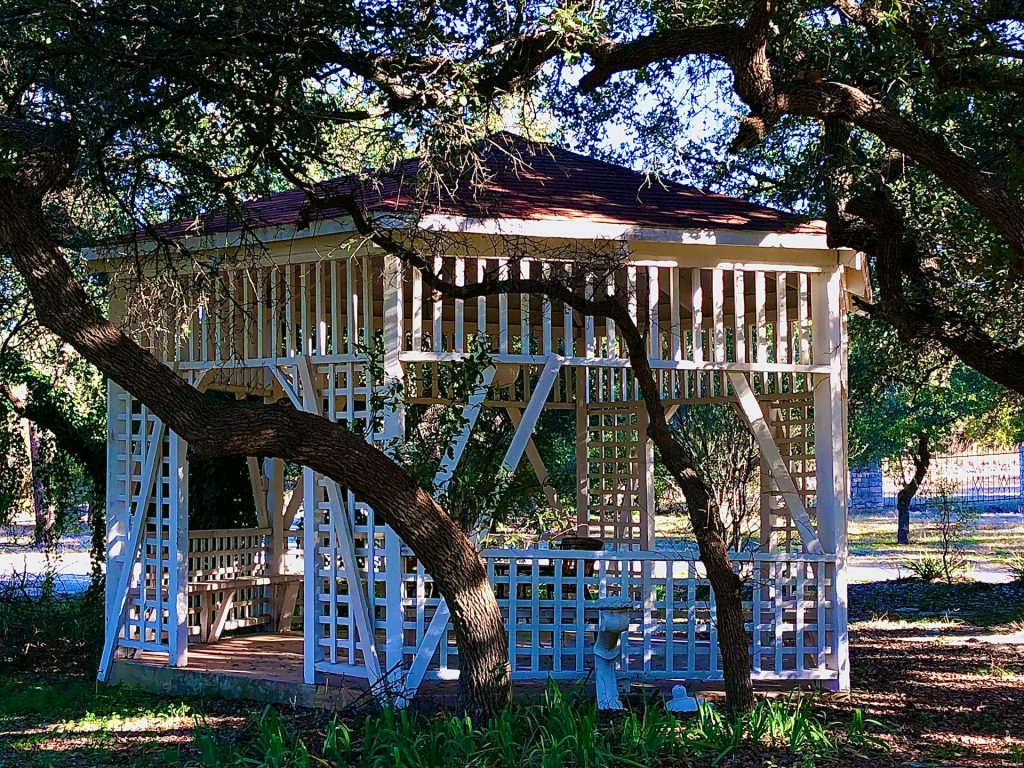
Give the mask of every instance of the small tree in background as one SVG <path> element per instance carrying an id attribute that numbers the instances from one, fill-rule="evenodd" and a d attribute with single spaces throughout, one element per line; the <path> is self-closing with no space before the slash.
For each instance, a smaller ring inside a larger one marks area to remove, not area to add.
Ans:
<path id="1" fill-rule="evenodd" d="M 754 437 L 733 406 L 718 404 L 682 405 L 672 419 L 670 425 L 676 437 L 700 466 L 713 495 L 727 535 L 727 544 L 730 550 L 741 550 L 756 530 L 758 523 L 760 454 Z"/>
<path id="2" fill-rule="evenodd" d="M 997 445 L 1010 442 L 1020 405 L 1000 386 L 954 359 L 946 352 L 932 346 L 901 341 L 892 329 L 869 317 L 857 317 L 851 319 L 851 345 L 849 367 L 851 464 L 865 463 L 870 460 L 887 460 L 901 469 L 902 485 L 897 495 L 897 544 L 909 544 L 910 507 L 928 472 L 933 454 L 948 449 L 958 439 Z"/>
<path id="3" fill-rule="evenodd" d="M 967 506 L 956 503 L 953 497 L 956 490 L 955 485 L 947 480 L 940 480 L 937 486 L 938 495 L 935 510 L 935 518 L 939 539 L 940 552 L 939 557 L 943 577 L 950 586 L 954 577 L 965 570 L 968 564 L 965 554 L 964 546 L 973 529 L 978 515 L 977 511 Z"/>

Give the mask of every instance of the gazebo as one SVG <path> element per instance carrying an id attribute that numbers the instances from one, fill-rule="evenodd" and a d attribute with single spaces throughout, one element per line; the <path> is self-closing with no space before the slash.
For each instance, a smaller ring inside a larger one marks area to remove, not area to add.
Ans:
<path id="1" fill-rule="evenodd" d="M 598 541 L 598 549 L 565 548 L 544 540 L 513 548 L 482 530 L 480 552 L 506 620 L 513 681 L 584 679 L 592 672 L 600 601 L 626 596 L 637 605 L 621 638 L 620 678 L 709 684 L 721 677 L 713 597 L 694 547 L 657 548 L 654 523 L 653 453 L 641 402 L 615 325 L 540 296 L 503 294 L 461 302 L 427 290 L 420 273 L 358 236 L 345 210 L 310 210 L 301 191 L 288 191 L 246 204 L 245 226 L 225 214 L 195 225 L 175 224 L 163 231 L 194 254 L 170 270 L 127 272 L 117 246 L 92 254 L 94 270 L 106 272 L 113 288 L 112 315 L 195 387 L 293 405 L 347 423 L 382 444 L 404 434 L 403 410 L 413 404 L 447 402 L 442 369 L 460 365 L 483 338 L 490 344 L 489 362 L 463 408 L 463 426 L 437 468 L 437 488 L 453 476 L 482 409 L 502 409 L 516 426 L 501 467 L 548 475 L 531 435 L 543 410 L 560 408 L 576 416 L 576 499 L 547 498 L 568 517 L 575 536 Z M 622 296 L 649 339 L 648 353 L 666 405 L 732 403 L 749 425 L 761 454 L 759 545 L 733 554 L 734 567 L 744 575 L 754 680 L 818 684 L 836 690 L 849 687 L 846 564 L 846 315 L 850 296 L 869 289 L 862 255 L 828 247 L 822 223 L 659 179 L 505 133 L 484 155 L 486 188 L 425 211 L 414 205 L 408 181 L 418 173 L 415 159 L 363 194 L 363 205 L 397 231 L 438 234 L 447 245 L 433 257 L 435 272 L 460 285 L 495 275 L 573 275 L 572 253 L 590 249 L 616 253 L 617 266 L 599 280 L 582 278 L 581 290 Z M 106 634 L 98 678 L 189 692 L 205 687 L 280 701 L 341 701 L 373 691 L 400 703 L 458 676 L 458 656 L 444 603 L 410 549 L 348 490 L 306 468 L 292 472 L 278 460 L 249 457 L 248 463 L 258 527 L 201 531 L 190 527 L 187 446 L 140 403 L 111 382 L 108 388 L 108 453 Z M 381 396 L 399 381 L 399 398 Z M 135 296 L 157 297 L 140 309 Z"/>

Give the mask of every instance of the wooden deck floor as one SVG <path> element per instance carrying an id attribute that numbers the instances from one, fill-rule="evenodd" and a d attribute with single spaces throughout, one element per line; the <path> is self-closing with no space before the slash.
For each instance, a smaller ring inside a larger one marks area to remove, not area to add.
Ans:
<path id="1" fill-rule="evenodd" d="M 343 707 L 368 703 L 369 694 L 365 680 L 329 674 L 316 686 L 303 682 L 303 636 L 298 631 L 278 634 L 264 633 L 231 636 L 212 644 L 189 644 L 187 667 L 168 667 L 166 654 L 146 652 L 133 659 L 119 659 L 115 661 L 111 683 L 128 683 L 149 690 L 178 696 L 207 696 L 255 700 L 278 704 L 311 707 Z M 454 705 L 457 701 L 457 683 L 453 681 L 425 681 L 417 695 L 417 703 L 428 708 Z M 520 681 L 514 686 L 517 698 L 530 699 L 542 693 L 545 687 L 544 681 Z M 669 696 L 674 681 L 664 680 L 642 684 L 637 688 Z M 690 688 L 697 690 L 719 687 L 714 684 L 690 684 Z M 591 691 L 594 682 L 589 678 L 584 681 L 584 687 Z"/>
<path id="2" fill-rule="evenodd" d="M 223 674 L 253 679 L 286 683 L 303 683 L 303 637 L 301 633 L 289 632 L 277 634 L 263 633 L 226 637 L 215 643 L 209 644 L 190 643 L 188 650 L 187 670 Z M 166 656 L 155 652 L 146 652 L 134 661 L 141 663 L 162 666 L 167 664 Z"/>
<path id="3" fill-rule="evenodd" d="M 115 659 L 110 683 L 126 683 L 148 690 L 178 696 L 218 697 L 255 700 L 278 704 L 311 707 L 343 707 L 358 703 L 367 697 L 366 680 L 328 675 L 322 684 L 310 685 L 303 682 L 303 638 L 301 633 L 290 632 L 277 634 L 265 633 L 231 636 L 211 644 L 189 644 L 187 666 L 175 668 L 168 665 L 166 654 L 146 651 L 133 659 Z"/>

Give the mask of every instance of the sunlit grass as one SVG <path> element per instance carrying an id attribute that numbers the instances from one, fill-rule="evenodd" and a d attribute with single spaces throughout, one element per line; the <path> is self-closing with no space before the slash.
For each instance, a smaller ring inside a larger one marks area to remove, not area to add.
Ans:
<path id="1" fill-rule="evenodd" d="M 962 620 L 948 616 L 938 617 L 894 617 L 888 614 L 881 614 L 864 621 L 856 622 L 856 626 L 867 629 L 882 631 L 901 631 L 910 629 L 940 631 L 953 631 L 965 628 L 967 624 Z"/>
<path id="2" fill-rule="evenodd" d="M 911 522 L 911 543 L 907 545 L 896 545 L 896 515 L 855 515 L 850 518 L 848 527 L 851 552 L 854 558 L 869 557 L 875 563 L 896 567 L 929 553 L 934 553 L 940 542 L 939 528 L 922 513 L 914 511 Z M 1024 551 L 1024 519 L 1011 521 L 1004 517 L 981 516 L 971 534 L 963 542 L 966 557 L 979 569 L 1005 569 L 1014 552 Z"/>
<path id="3" fill-rule="evenodd" d="M 181 748 L 190 748 L 190 739 L 195 720 L 193 703 L 150 694 L 128 687 L 109 688 L 85 677 L 49 676 L 38 677 L 24 676 L 0 678 L 0 765 L 16 765 L 20 768 L 123 765 L 168 766 L 181 764 Z"/>

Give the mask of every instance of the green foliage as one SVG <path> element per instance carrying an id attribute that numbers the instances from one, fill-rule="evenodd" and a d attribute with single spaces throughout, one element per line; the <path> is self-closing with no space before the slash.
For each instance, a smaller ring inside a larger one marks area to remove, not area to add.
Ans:
<path id="1" fill-rule="evenodd" d="M 479 395 L 485 370 L 493 365 L 490 340 L 482 336 L 472 339 L 467 355 L 457 363 L 409 368 L 412 386 L 444 394 L 444 403 L 406 406 L 406 439 L 390 443 L 389 450 L 421 486 L 436 494 L 441 505 L 468 531 L 476 530 L 483 523 L 527 535 L 566 527 L 566 516 L 572 517 L 571 506 L 559 519 L 549 507 L 544 492 L 527 460 L 522 460 L 516 473 L 510 476 L 500 466 L 516 427 L 503 409 L 486 407 L 480 411 L 454 475 L 440 489 L 434 482 L 442 461 L 453 458 L 454 443 L 466 424 L 465 406 L 474 394 Z M 549 472 L 548 485 L 557 491 L 561 499 L 574 498 L 575 466 L 574 414 L 545 411 L 534 430 L 532 438 Z M 536 378 L 539 370 L 523 374 Z M 512 386 L 523 386 L 518 379 Z"/>
<path id="2" fill-rule="evenodd" d="M 758 526 L 760 452 L 751 432 L 733 406 L 717 404 L 681 405 L 670 425 L 675 435 L 701 472 L 703 478 L 711 488 L 728 535 L 729 549 L 741 549 Z"/>
<path id="3" fill-rule="evenodd" d="M 243 749 L 220 741 L 206 728 L 199 726 L 195 738 L 205 768 L 256 766 L 263 768 L 301 768 L 322 763 L 367 768 L 390 766 L 428 768 L 458 765 L 467 768 L 497 768 L 575 766 L 582 767 L 675 765 L 690 759 L 717 761 L 748 751 L 765 749 L 801 757 L 806 765 L 819 759 L 878 751 L 882 744 L 868 729 L 881 727 L 857 711 L 848 725 L 829 722 L 814 712 L 808 700 L 799 696 L 759 701 L 751 713 L 736 718 L 703 704 L 695 717 L 680 719 L 658 706 L 646 705 L 618 716 L 599 713 L 594 700 L 578 689 L 565 694 L 552 682 L 542 699 L 532 704 L 512 705 L 482 727 L 462 716 L 446 714 L 428 716 L 404 710 L 385 710 L 352 727 L 335 718 L 326 725 L 319 752 L 315 752 L 270 708 L 254 723 L 252 741 Z"/>
<path id="4" fill-rule="evenodd" d="M 957 503 L 951 496 L 955 491 L 955 485 L 947 481 L 940 481 L 937 486 L 938 496 L 936 500 L 933 513 L 939 534 L 939 558 L 943 578 L 951 585 L 954 577 L 968 570 L 969 564 L 966 555 L 965 546 L 966 540 L 972 532 L 977 520 L 978 512 L 971 507 Z"/>
<path id="5" fill-rule="evenodd" d="M 12 672 L 30 672 L 67 671 L 93 674 L 98 664 L 103 631 L 103 602 L 93 598 L 92 594 L 68 596 L 47 594 L 40 583 L 22 584 L 9 579 L 0 590 L 0 669 Z"/>
<path id="6" fill-rule="evenodd" d="M 74 768 L 100 766 L 144 765 L 148 768 L 179 766 L 186 764 L 176 744 L 159 743 L 161 732 L 187 731 L 192 722 L 192 703 L 143 692 L 127 686 L 109 687 L 96 683 L 93 670 L 88 674 L 33 675 L 0 673 L 0 764 L 28 768 Z"/>
<path id="7" fill-rule="evenodd" d="M 1009 555 L 1006 559 L 1006 564 L 1015 581 L 1019 583 L 1024 583 L 1024 553 L 1016 552 Z"/>
<path id="8" fill-rule="evenodd" d="M 51 542 L 77 524 L 77 508 L 88 503 L 95 512 L 102 511 L 105 467 L 104 389 L 100 377 L 78 356 L 40 341 L 33 351 L 39 362 L 31 363 L 10 347 L 0 357 L 0 385 L 16 401 L 26 404 L 32 425 L 28 432 L 8 396 L 0 397 L 0 447 L 5 460 L 0 460 L 0 524 L 8 524 L 18 511 L 32 511 L 34 499 L 49 513 L 52 523 L 47 529 L 37 531 L 38 537 Z M 94 515 L 102 525 L 103 515 Z"/>
<path id="9" fill-rule="evenodd" d="M 943 576 L 943 564 L 940 556 L 929 554 L 923 555 L 925 556 L 908 561 L 907 568 L 918 578 L 927 583 L 935 581 Z"/>
<path id="10" fill-rule="evenodd" d="M 871 459 L 899 460 L 915 447 L 920 434 L 927 434 L 931 452 L 943 451 L 955 440 L 1002 446 L 1013 443 L 1020 423 L 1020 405 L 1001 388 L 934 347 L 902 341 L 894 330 L 870 317 L 855 316 L 850 319 L 851 344 L 849 362 L 851 463 L 861 463 Z"/>

